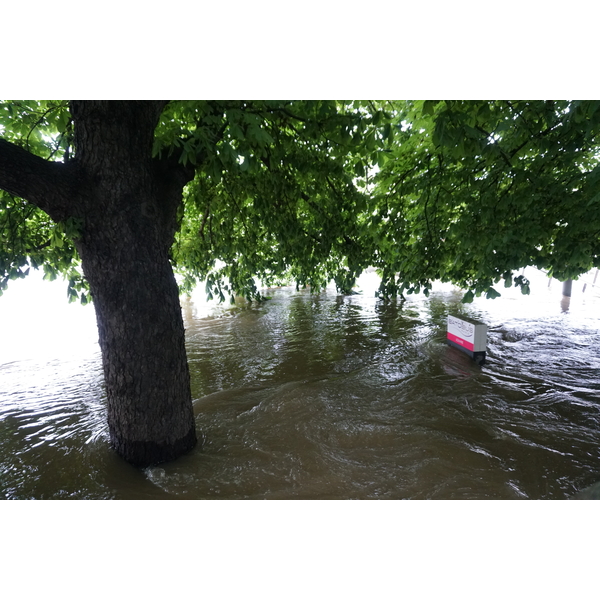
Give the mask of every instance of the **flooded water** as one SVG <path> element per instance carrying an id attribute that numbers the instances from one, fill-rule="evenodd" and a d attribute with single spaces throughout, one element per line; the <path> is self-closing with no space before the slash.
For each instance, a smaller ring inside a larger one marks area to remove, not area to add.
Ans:
<path id="1" fill-rule="evenodd" d="M 440 285 L 430 297 L 410 296 L 404 301 L 383 302 L 375 298 L 376 275 L 364 274 L 358 295 L 338 296 L 333 288 L 317 296 L 290 287 L 268 291 L 272 299 L 264 303 L 220 306 L 205 303 L 201 292 L 183 302 L 197 429 L 203 444 L 177 461 L 138 471 L 113 454 L 108 442 L 102 372 L 92 307 L 67 306 L 65 301 L 51 298 L 44 282 L 37 297 L 26 282 L 16 282 L 0 300 L 0 498 L 381 499 L 565 499 L 600 479 L 600 296 L 574 285 L 570 306 L 561 301 L 560 283 L 549 288 L 544 276 L 530 269 L 534 295 L 527 297 L 505 289 L 501 298 L 461 305 L 461 293 Z M 482 368 L 444 342 L 447 313 L 477 318 L 489 325 L 487 362 Z"/>

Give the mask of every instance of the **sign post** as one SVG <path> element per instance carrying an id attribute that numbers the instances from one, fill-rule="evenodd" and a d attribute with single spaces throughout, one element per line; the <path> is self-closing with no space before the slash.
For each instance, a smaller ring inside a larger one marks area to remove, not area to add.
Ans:
<path id="1" fill-rule="evenodd" d="M 466 321 L 462 318 L 448 315 L 447 320 L 447 340 L 448 344 L 455 347 L 469 355 L 480 366 L 484 364 L 486 356 L 487 327 L 484 323 Z"/>

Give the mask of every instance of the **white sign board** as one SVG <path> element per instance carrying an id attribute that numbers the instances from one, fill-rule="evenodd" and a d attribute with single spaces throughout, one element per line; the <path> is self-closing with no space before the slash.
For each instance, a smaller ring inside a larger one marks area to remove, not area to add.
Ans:
<path id="1" fill-rule="evenodd" d="M 472 323 L 454 316 L 448 315 L 447 320 L 447 338 L 448 342 L 472 355 L 475 353 L 485 352 L 487 343 L 487 325 L 480 323 Z"/>

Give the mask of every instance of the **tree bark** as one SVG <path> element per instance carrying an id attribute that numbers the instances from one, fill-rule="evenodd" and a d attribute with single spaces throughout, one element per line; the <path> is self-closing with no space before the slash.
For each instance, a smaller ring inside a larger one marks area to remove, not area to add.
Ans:
<path id="1" fill-rule="evenodd" d="M 85 275 L 89 282 L 95 306 L 108 401 L 108 421 L 111 441 L 117 452 L 131 464 L 142 466 L 173 459 L 192 448 L 196 442 L 188 368 L 184 340 L 184 330 L 177 286 L 165 250 L 152 241 L 152 230 L 145 236 L 123 220 L 105 219 L 101 232 L 87 236 L 78 244 Z"/>
<path id="2" fill-rule="evenodd" d="M 173 459 L 192 448 L 196 441 L 183 322 L 177 285 L 169 261 L 169 253 L 176 227 L 176 212 L 184 185 L 193 175 L 174 164 L 169 167 L 152 160 L 151 155 L 154 130 L 163 104 L 150 102 L 73 102 L 71 108 L 74 120 L 76 160 L 92 184 L 84 200 L 84 232 L 77 244 L 95 305 L 108 400 L 108 420 L 111 440 L 117 452 L 132 464 L 142 466 Z"/>
<path id="3" fill-rule="evenodd" d="M 138 467 L 174 459 L 193 448 L 197 441 L 192 406 L 184 330 L 178 290 L 169 259 L 169 251 L 174 239 L 177 209 L 182 199 L 183 187 L 194 175 L 176 162 L 154 161 L 151 156 L 154 131 L 165 102 L 117 102 L 73 101 L 70 106 L 74 124 L 75 158 L 65 165 L 44 161 L 5 141 L 0 147 L 0 186 L 32 202 L 44 210 L 56 221 L 76 216 L 82 224 L 80 237 L 75 241 L 95 306 L 108 401 L 108 421 L 111 441 L 118 454 Z"/>

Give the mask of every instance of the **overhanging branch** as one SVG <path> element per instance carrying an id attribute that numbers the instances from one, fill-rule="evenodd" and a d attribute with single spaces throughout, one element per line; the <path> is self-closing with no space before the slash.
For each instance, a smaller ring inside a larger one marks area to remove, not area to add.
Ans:
<path id="1" fill-rule="evenodd" d="M 69 201 L 72 197 L 77 183 L 77 166 L 72 163 L 66 164 L 48 161 L 6 140 L 0 139 L 0 188 L 13 195 L 24 199 L 37 206 L 51 216 L 54 221 L 61 221 L 72 214 L 72 208 Z"/>

